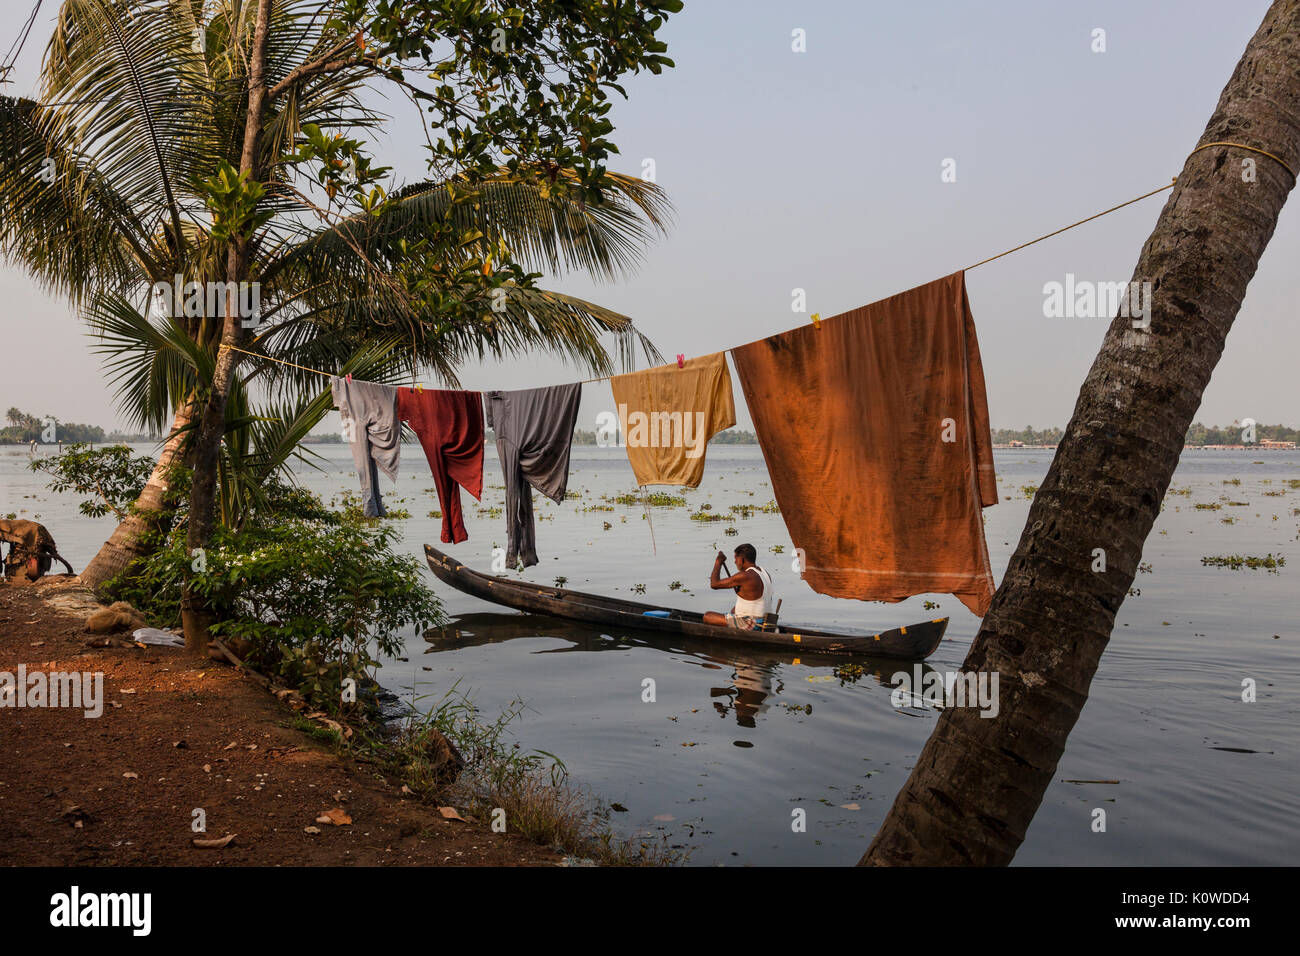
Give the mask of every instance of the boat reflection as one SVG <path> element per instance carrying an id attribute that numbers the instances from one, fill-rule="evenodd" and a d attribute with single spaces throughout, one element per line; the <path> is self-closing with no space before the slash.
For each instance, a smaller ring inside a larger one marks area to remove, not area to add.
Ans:
<path id="1" fill-rule="evenodd" d="M 755 728 L 755 718 L 770 706 L 770 699 L 785 689 L 780 669 L 796 667 L 831 670 L 847 665 L 843 656 L 749 646 L 723 645 L 708 640 L 678 635 L 670 636 L 631 631 L 617 632 L 543 615 L 491 612 L 477 612 L 455 616 L 444 626 L 424 632 L 429 654 L 529 638 L 557 638 L 566 642 L 568 646 L 550 647 L 534 652 L 540 654 L 626 650 L 635 647 L 649 648 L 695 660 L 702 668 L 731 672 L 726 684 L 710 688 L 711 703 L 720 716 L 732 715 L 741 727 Z M 855 656 L 851 664 L 862 669 L 840 679 L 842 683 L 858 683 L 869 677 L 886 689 L 892 687 L 890 676 L 907 666 L 897 659 Z M 921 662 L 924 672 L 933 669 Z"/>

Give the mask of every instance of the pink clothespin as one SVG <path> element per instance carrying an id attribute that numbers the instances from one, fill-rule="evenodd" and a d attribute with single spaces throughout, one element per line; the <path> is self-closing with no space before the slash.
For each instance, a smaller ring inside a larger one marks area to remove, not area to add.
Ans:
<path id="1" fill-rule="evenodd" d="M 350 384 L 352 381 L 352 377 L 350 373 L 348 373 L 345 378 L 346 382 Z"/>
<path id="2" fill-rule="evenodd" d="M 677 354 L 677 362 L 679 369 L 684 368 L 684 354 Z"/>
<path id="3" fill-rule="evenodd" d="M 812 313 L 811 320 L 815 329 L 820 329 L 821 322 L 821 318 L 819 313 Z"/>

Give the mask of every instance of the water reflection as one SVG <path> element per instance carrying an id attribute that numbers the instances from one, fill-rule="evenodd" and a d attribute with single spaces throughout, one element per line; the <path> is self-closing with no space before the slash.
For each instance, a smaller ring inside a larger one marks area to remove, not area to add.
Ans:
<path id="1" fill-rule="evenodd" d="M 709 687 L 710 704 L 721 717 L 733 717 L 739 726 L 752 730 L 759 726 L 755 718 L 767 711 L 773 699 L 784 691 L 781 668 L 838 668 L 851 662 L 853 670 L 810 679 L 837 680 L 842 684 L 857 683 L 869 677 L 887 692 L 892 686 L 892 674 L 919 665 L 924 673 L 934 670 L 924 662 L 913 665 L 898 659 L 759 648 L 743 645 L 726 645 L 700 638 L 629 631 L 615 631 L 542 615 L 501 612 L 474 612 L 453 617 L 447 625 L 425 631 L 424 638 L 429 645 L 425 653 L 430 654 L 521 639 L 556 638 L 567 642 L 567 646 L 540 648 L 534 654 L 615 651 L 636 647 L 650 648 L 688 658 L 702 668 L 731 673 L 725 685 Z"/>

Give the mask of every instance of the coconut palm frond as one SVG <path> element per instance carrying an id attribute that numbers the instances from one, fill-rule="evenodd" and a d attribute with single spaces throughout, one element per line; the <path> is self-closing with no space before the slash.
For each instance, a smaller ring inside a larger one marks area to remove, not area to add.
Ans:
<path id="1" fill-rule="evenodd" d="M 211 354 L 191 338 L 186 329 L 175 319 L 151 320 L 125 298 L 115 293 L 95 296 L 88 304 L 85 317 L 95 341 L 91 349 L 105 358 L 105 370 L 110 380 L 116 384 L 115 403 L 134 426 L 157 431 L 165 430 L 175 409 L 190 398 L 198 387 L 211 381 L 214 362 Z"/>

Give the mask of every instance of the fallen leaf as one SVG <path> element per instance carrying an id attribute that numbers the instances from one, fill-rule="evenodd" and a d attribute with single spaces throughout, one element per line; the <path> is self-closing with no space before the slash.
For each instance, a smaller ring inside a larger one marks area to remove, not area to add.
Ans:
<path id="1" fill-rule="evenodd" d="M 123 689 L 118 692 L 124 695 L 132 695 L 136 694 L 136 689 Z"/>
<path id="2" fill-rule="evenodd" d="M 192 841 L 193 846 L 200 848 L 223 848 L 233 841 L 236 835 L 232 833 L 220 838 L 202 839 L 204 838 L 194 838 Z"/>
<path id="3" fill-rule="evenodd" d="M 317 827 L 313 826 L 309 826 L 304 828 L 304 832 L 310 834 L 320 834 L 322 831 Z"/>
<path id="4" fill-rule="evenodd" d="M 238 746 L 236 742 L 232 742 L 222 749 L 224 750 L 230 750 L 235 748 Z"/>
<path id="5" fill-rule="evenodd" d="M 657 821 L 664 822 L 669 822 L 674 820 L 676 818 L 670 814 L 661 814 L 659 815 L 655 815 L 653 819 Z"/>
<path id="6" fill-rule="evenodd" d="M 315 820 L 316 823 L 335 825 L 347 825 L 352 823 L 352 818 L 341 808 L 335 808 L 330 810 L 322 812 Z"/>
<path id="7" fill-rule="evenodd" d="M 138 779 L 138 774 L 134 772 L 125 772 L 123 775 L 124 778 L 131 779 Z"/>
<path id="8" fill-rule="evenodd" d="M 860 808 L 859 804 L 855 803 L 848 803 L 839 806 L 844 809 L 855 811 L 859 810 Z"/>
<path id="9" fill-rule="evenodd" d="M 440 814 L 446 819 L 453 819 L 465 822 L 463 817 L 452 807 L 439 807 L 438 809 Z"/>

